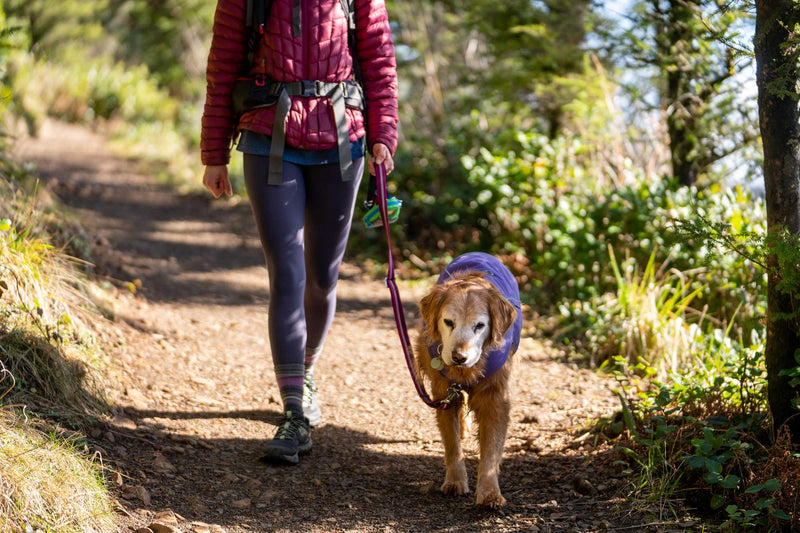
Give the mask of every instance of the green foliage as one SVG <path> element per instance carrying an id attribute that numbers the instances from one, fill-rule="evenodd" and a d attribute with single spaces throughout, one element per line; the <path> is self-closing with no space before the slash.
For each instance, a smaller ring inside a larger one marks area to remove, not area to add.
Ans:
<path id="1" fill-rule="evenodd" d="M 168 0 L 155 3 L 147 0 L 105 0 L 111 5 L 105 23 L 106 31 L 117 38 L 120 44 L 115 50 L 115 58 L 129 65 L 142 64 L 146 66 L 159 86 L 168 89 L 171 94 L 184 98 L 197 99 L 205 88 L 203 77 L 215 3 L 202 0 Z"/>
<path id="2" fill-rule="evenodd" d="M 89 123 L 99 119 L 119 119 L 127 123 L 163 121 L 175 122 L 179 110 L 178 104 L 167 96 L 150 77 L 146 67 L 127 68 L 124 64 L 109 64 L 103 59 L 80 64 L 68 64 L 37 61 L 31 55 L 16 55 L 11 60 L 8 82 L 16 89 L 16 96 L 24 109 L 40 118 L 47 114 L 69 121 Z"/>
<path id="3" fill-rule="evenodd" d="M 642 359 L 635 363 L 620 355 L 609 360 L 603 367 L 618 381 L 621 411 L 617 418 L 602 421 L 598 428 L 606 437 L 619 439 L 620 449 L 633 475 L 631 490 L 640 498 L 659 499 L 661 509 L 674 509 L 678 499 L 688 499 L 709 524 L 716 523 L 721 531 L 784 530 L 788 519 L 798 512 L 796 494 L 800 474 L 788 435 L 779 436 L 770 446 L 770 425 L 766 397 L 766 372 L 764 366 L 764 339 L 754 330 L 749 343 L 734 342 L 730 328 L 697 335 L 692 345 L 690 356 L 681 367 L 667 371 Z"/>
<path id="4" fill-rule="evenodd" d="M 5 0 L 4 7 L 10 25 L 20 30 L 17 34 L 19 46 L 43 58 L 56 61 L 75 61 L 74 54 L 78 53 L 84 57 L 91 57 L 102 53 L 112 42 L 104 31 L 100 15 L 108 12 L 109 6 L 107 0 L 62 1 L 56 5 L 48 0 Z"/>
<path id="5" fill-rule="evenodd" d="M 628 259 L 622 269 L 609 248 L 612 269 L 617 280 L 617 292 L 605 294 L 602 299 L 594 299 L 583 302 L 575 302 L 569 309 L 566 304 L 561 305 L 562 314 L 585 329 L 586 343 L 579 347 L 588 352 L 593 362 L 602 362 L 619 355 L 632 362 L 641 360 L 658 369 L 658 374 L 662 375 L 668 371 L 674 372 L 692 362 L 695 346 L 701 334 L 700 323 L 701 319 L 694 315 L 690 304 L 703 290 L 702 286 L 691 289 L 691 280 L 674 270 L 664 273 L 655 269 L 655 251 L 640 276 L 636 263 Z"/>
<path id="6" fill-rule="evenodd" d="M 643 73 L 632 79 L 648 79 L 647 87 L 635 91 L 656 92 L 659 107 L 664 116 L 669 137 L 673 175 L 678 183 L 685 185 L 713 182 L 712 165 L 733 154 L 749 152 L 758 147 L 759 134 L 755 98 L 747 88 L 753 55 L 745 35 L 751 31 L 752 14 L 742 2 L 719 2 L 708 0 L 692 2 L 653 0 L 641 0 L 633 4 L 630 23 L 618 38 L 622 44 L 622 63 Z"/>
<path id="7" fill-rule="evenodd" d="M 2 73 L 3 93 L 15 115 L 23 119 L 33 136 L 46 115 L 70 121 L 102 125 L 125 143 L 124 153 L 152 161 L 154 172 L 183 188 L 188 182 L 199 188 L 199 164 L 196 150 L 199 145 L 201 94 L 204 83 L 203 76 L 214 4 L 199 0 L 153 4 L 142 0 L 115 0 L 65 1 L 56 6 L 46 0 L 36 0 L 29 2 L 8 1 L 9 24 L 14 25 L 13 42 L 24 49 L 14 51 Z"/>
<path id="8" fill-rule="evenodd" d="M 642 269 L 646 264 L 652 251 L 656 250 L 654 265 L 668 264 L 677 272 L 692 272 L 693 288 L 703 287 L 694 304 L 700 309 L 708 305 L 707 314 L 724 321 L 729 320 L 743 299 L 748 309 L 760 309 L 765 283 L 764 275 L 746 258 L 716 253 L 712 244 L 697 240 L 678 242 L 673 227 L 678 220 L 692 220 L 698 217 L 724 222 L 744 233 L 764 232 L 765 216 L 762 202 L 741 188 L 728 189 L 716 186 L 701 191 L 687 188 L 677 190 L 662 180 L 647 182 L 631 170 L 629 184 L 617 185 L 595 178 L 596 167 L 590 164 L 597 151 L 576 139 L 559 139 L 552 141 L 541 135 L 519 132 L 516 138 L 518 150 L 498 153 L 482 150 L 479 157 L 463 156 L 470 192 L 457 199 L 442 192 L 437 200 L 448 212 L 442 216 L 450 228 L 463 224 L 480 230 L 475 245 L 501 255 L 520 253 L 530 262 L 523 272 L 517 272 L 536 306 L 544 309 L 559 302 L 599 298 L 617 288 L 617 281 L 609 267 L 609 246 L 618 256 L 628 253 Z"/>
<path id="9" fill-rule="evenodd" d="M 785 497 L 793 493 L 792 481 L 767 476 L 774 475 L 776 453 L 762 445 L 760 440 L 769 420 L 764 414 L 765 399 L 736 406 L 736 399 L 747 398 L 745 390 L 752 387 L 752 378 L 746 376 L 747 361 L 752 356 L 740 347 L 737 356 L 740 360 L 721 358 L 728 368 L 713 368 L 714 364 L 705 363 L 711 382 L 681 372 L 660 381 L 654 377 L 658 371 L 642 363 L 631 367 L 624 358 L 617 357 L 612 374 L 620 384 L 621 417 L 619 421 L 608 420 L 599 426 L 607 436 L 626 434 L 620 448 L 626 459 L 634 464 L 639 477 L 631 483 L 639 496 L 659 499 L 664 507 L 670 507 L 675 494 L 691 492 L 696 503 L 700 502 L 700 511 L 716 519 L 723 528 L 746 529 L 752 527 L 780 529 L 780 522 L 786 519 L 796 506 Z M 728 414 L 722 414 L 729 406 L 734 407 Z M 794 480 L 799 472 L 793 471 L 790 478 Z"/>

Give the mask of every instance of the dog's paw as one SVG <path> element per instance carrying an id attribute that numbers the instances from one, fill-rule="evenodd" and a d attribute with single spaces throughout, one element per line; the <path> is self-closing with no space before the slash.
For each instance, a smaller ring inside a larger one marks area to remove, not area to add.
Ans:
<path id="1" fill-rule="evenodd" d="M 477 490 L 476 499 L 476 504 L 494 509 L 502 508 L 506 504 L 506 500 L 500 492 L 499 488 L 493 488 L 488 490 Z"/>
<path id="2" fill-rule="evenodd" d="M 445 495 L 452 496 L 457 496 L 467 494 L 469 493 L 468 481 L 464 480 L 451 480 L 447 479 L 442 485 L 441 490 Z"/>

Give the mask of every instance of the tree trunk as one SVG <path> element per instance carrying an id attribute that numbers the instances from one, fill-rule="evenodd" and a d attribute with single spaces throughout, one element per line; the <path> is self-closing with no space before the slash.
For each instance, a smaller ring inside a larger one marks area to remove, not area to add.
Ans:
<path id="1" fill-rule="evenodd" d="M 681 186 L 691 186 L 696 183 L 699 172 L 698 166 L 700 140 L 702 133 L 698 131 L 702 102 L 692 89 L 697 80 L 697 75 L 687 57 L 691 50 L 693 41 L 698 38 L 694 30 L 693 22 L 701 13 L 698 0 L 670 0 L 667 4 L 664 23 L 658 30 L 659 36 L 656 41 L 659 48 L 659 54 L 668 61 L 663 67 L 666 85 L 665 102 L 673 175 Z"/>
<path id="2" fill-rule="evenodd" d="M 793 30 L 800 19 L 800 9 L 793 0 L 756 0 L 756 52 L 759 115 L 764 153 L 764 164 L 768 233 L 772 237 L 787 232 L 792 235 L 800 235 L 800 134 L 797 87 L 800 74 L 798 70 L 797 43 L 787 46 L 790 36 L 786 28 Z M 781 277 L 775 255 L 771 252 L 768 262 L 769 266 L 766 359 L 768 378 L 768 400 L 776 431 L 785 425 L 791 432 L 794 443 L 800 443 L 800 414 L 792 405 L 792 400 L 798 397 L 800 390 L 790 385 L 790 378 L 781 375 L 781 371 L 798 367 L 794 354 L 800 347 L 800 333 L 797 319 L 794 315 L 800 292 L 795 288 L 788 292 L 777 287 Z"/>

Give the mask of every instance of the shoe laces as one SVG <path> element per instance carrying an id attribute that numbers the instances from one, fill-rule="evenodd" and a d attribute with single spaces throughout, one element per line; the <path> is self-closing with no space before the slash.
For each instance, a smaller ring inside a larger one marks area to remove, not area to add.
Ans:
<path id="1" fill-rule="evenodd" d="M 282 419 L 279 423 L 279 427 L 275 435 L 275 439 L 296 439 L 301 428 L 301 420 L 293 415 L 291 411 L 287 411 Z"/>
<path id="2" fill-rule="evenodd" d="M 317 390 L 317 387 L 313 378 L 311 375 L 305 375 L 304 378 L 303 396 L 302 399 L 304 405 L 308 405 L 312 404 L 315 398 L 315 394 Z"/>

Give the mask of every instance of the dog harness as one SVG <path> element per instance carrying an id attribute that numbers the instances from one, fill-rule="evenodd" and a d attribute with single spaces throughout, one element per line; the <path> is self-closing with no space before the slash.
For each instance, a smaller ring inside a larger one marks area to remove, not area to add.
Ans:
<path id="1" fill-rule="evenodd" d="M 475 386 L 491 376 L 504 365 L 509 356 L 515 352 L 519 345 L 523 321 L 522 317 L 519 287 L 512 273 L 494 256 L 480 252 L 473 252 L 459 256 L 448 265 L 438 278 L 437 284 L 442 284 L 452 278 L 456 273 L 473 272 L 480 272 L 484 274 L 486 280 L 492 283 L 517 311 L 515 321 L 506 333 L 500 346 L 490 351 L 486 363 L 483 376 L 474 384 L 470 388 Z M 432 361 L 440 356 L 441 349 L 441 341 L 428 342 L 428 353 Z M 446 369 L 441 369 L 440 374 L 447 379 Z M 470 389 L 464 388 L 468 393 Z"/>

